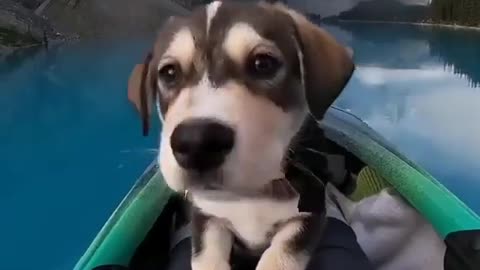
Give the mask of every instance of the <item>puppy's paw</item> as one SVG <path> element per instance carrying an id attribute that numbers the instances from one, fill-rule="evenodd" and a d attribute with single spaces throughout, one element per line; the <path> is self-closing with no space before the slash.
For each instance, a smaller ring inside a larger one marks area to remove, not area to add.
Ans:
<path id="1" fill-rule="evenodd" d="M 308 262 L 308 257 L 298 254 L 292 254 L 281 248 L 272 246 L 264 252 L 257 265 L 256 270 L 305 270 L 307 266 Z"/>
<path id="2" fill-rule="evenodd" d="M 192 258 L 192 262 L 191 264 L 192 270 L 230 270 L 231 268 L 230 263 L 224 260 L 208 258 L 204 257 L 206 258 Z"/>

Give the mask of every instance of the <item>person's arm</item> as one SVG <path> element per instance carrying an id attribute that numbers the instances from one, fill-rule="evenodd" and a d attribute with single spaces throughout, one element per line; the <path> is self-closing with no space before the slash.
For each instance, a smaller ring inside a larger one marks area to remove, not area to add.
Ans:
<path id="1" fill-rule="evenodd" d="M 324 237 L 316 253 L 312 258 L 307 270 L 349 270 L 353 269 L 358 270 L 374 270 L 373 266 L 359 245 L 354 231 L 345 222 L 333 217 L 329 217 Z"/>

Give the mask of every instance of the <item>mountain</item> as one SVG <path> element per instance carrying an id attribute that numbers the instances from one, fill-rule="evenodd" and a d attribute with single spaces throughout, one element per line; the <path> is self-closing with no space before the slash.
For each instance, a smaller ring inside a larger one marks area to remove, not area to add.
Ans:
<path id="1" fill-rule="evenodd" d="M 389 1 L 381 0 L 374 0 L 370 1 L 360 2 L 351 9 L 340 13 L 339 15 L 326 18 L 324 20 L 360 20 L 383 21 L 418 22 L 426 20 L 430 17 L 430 10 L 429 6 L 423 5 L 408 5 L 396 0 Z"/>
<path id="2" fill-rule="evenodd" d="M 157 33 L 158 28 L 170 15 L 179 14 L 187 14 L 188 10 L 172 0 L 51 0 L 50 4 L 43 11 L 42 16 L 46 17 L 57 31 L 68 36 L 79 38 L 92 38 L 112 36 L 127 36 Z"/>
<path id="3" fill-rule="evenodd" d="M 308 18 L 316 22 L 318 22 L 322 19 L 321 15 L 314 13 L 308 13 L 306 14 Z"/>
<path id="4" fill-rule="evenodd" d="M 55 32 L 49 22 L 44 18 L 35 14 L 33 10 L 27 8 L 26 4 L 32 4 L 33 1 L 24 1 L 0 0 L 0 56 L 11 51 L 14 48 L 41 44 L 45 38 L 50 38 L 55 36 Z"/>
<path id="5" fill-rule="evenodd" d="M 171 15 L 176 14 L 188 14 L 188 10 L 172 0 L 49 0 L 0 0 L 0 62 L 15 50 L 19 48 L 65 40 L 80 38 L 102 37 L 109 36 L 130 36 L 144 33 L 149 34 L 155 33 L 158 29 L 159 25 Z M 182 1 L 197 2 L 201 0 L 177 0 Z"/>

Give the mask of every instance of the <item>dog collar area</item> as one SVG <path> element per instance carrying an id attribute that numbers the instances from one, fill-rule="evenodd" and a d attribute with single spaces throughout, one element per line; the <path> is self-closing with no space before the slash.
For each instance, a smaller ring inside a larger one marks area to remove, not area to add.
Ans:
<path id="1" fill-rule="evenodd" d="M 283 179 L 276 179 L 272 181 L 264 187 L 260 194 L 262 194 L 268 198 L 279 200 L 289 200 L 294 198 L 299 195 L 298 194 L 298 193 L 286 178 L 281 178 Z"/>
<path id="2" fill-rule="evenodd" d="M 268 199 L 284 201 L 285 200 L 290 200 L 298 196 L 298 193 L 293 187 L 288 180 L 283 178 L 284 179 L 277 179 L 273 180 L 266 185 L 260 189 L 256 190 L 233 190 L 211 189 L 201 189 L 185 190 L 183 195 L 185 199 L 191 200 L 192 196 L 197 196 L 206 197 L 210 199 L 228 201 L 239 200 L 247 198 L 256 199 Z"/>

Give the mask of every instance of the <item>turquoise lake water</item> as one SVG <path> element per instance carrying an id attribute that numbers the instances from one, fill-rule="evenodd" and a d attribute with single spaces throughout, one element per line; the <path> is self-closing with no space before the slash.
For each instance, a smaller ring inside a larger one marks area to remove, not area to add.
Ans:
<path id="1" fill-rule="evenodd" d="M 154 158 L 159 134 L 154 132 L 147 139 L 141 136 L 140 120 L 126 98 L 126 86 L 131 67 L 142 59 L 149 44 L 149 39 L 89 41 L 53 47 L 49 51 L 33 49 L 19 52 L 0 64 L 0 213 L 0 269 L 11 270 L 70 270 L 98 231 L 137 178 Z M 340 24 L 326 28 L 355 50 L 356 72 L 351 82 L 336 104 L 360 117 L 396 146 L 402 152 L 427 170 L 478 213 L 480 213 L 480 177 L 480 123 L 480 32 L 426 28 L 405 25 L 369 24 Z"/>
<path id="2" fill-rule="evenodd" d="M 470 30 L 460 30 L 393 24 L 364 24 L 342 23 L 327 28 L 336 36 L 354 49 L 357 69 L 347 88 L 337 100 L 335 105 L 349 111 L 360 118 L 394 145 L 397 149 L 429 172 L 478 214 L 480 214 L 480 128 L 480 31 Z"/>

